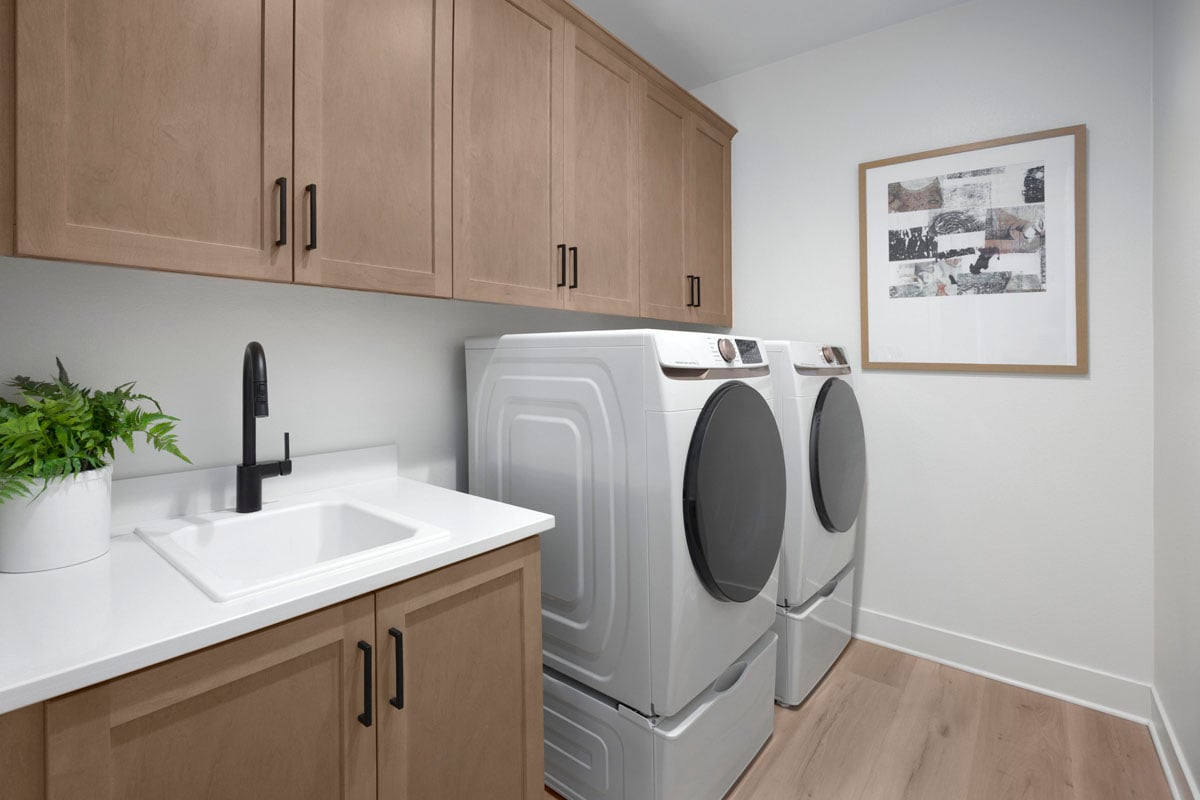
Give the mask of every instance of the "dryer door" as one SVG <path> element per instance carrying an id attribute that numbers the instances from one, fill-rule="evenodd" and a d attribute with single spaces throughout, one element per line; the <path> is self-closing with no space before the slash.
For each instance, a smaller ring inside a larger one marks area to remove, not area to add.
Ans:
<path id="1" fill-rule="evenodd" d="M 865 441 L 861 413 L 851 385 L 840 379 L 832 378 L 824 383 L 817 396 L 813 413 L 810 436 L 810 473 L 814 505 L 821 523 L 828 531 L 838 533 L 848 531 L 855 523 L 861 504 L 865 481 Z"/>
<path id="2" fill-rule="evenodd" d="M 683 508 L 686 536 L 691 559 L 703 584 L 719 601 L 745 602 L 757 596 L 769 579 L 777 561 L 783 530 L 786 496 L 784 456 L 778 429 L 771 408 L 760 393 L 746 384 L 734 381 L 717 388 L 704 407 L 692 436 L 686 464 L 683 491 Z"/>

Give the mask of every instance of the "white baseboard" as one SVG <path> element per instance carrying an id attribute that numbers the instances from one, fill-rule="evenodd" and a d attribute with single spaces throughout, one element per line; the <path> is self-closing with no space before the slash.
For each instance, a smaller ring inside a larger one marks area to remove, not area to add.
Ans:
<path id="1" fill-rule="evenodd" d="M 962 634 L 926 625 L 861 607 L 858 611 L 855 637 L 997 680 L 1144 724 L 1149 724 L 1151 709 L 1151 685 L 1127 678 Z"/>
<path id="2" fill-rule="evenodd" d="M 1171 725 L 1156 689 L 1152 688 L 1152 703 L 1150 725 L 1151 736 L 1164 768 L 1170 789 L 1175 800 L 1200 800 L 1200 791 L 1197 787 L 1197 781 L 1183 756 Z"/>

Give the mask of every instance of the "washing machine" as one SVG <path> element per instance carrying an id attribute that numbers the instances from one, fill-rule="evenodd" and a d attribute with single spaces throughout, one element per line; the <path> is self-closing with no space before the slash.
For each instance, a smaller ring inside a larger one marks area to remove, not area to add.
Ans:
<path id="1" fill-rule="evenodd" d="M 770 341 L 765 344 L 774 382 L 774 407 L 784 446 L 787 480 L 785 531 L 781 553 L 778 604 L 773 630 L 778 634 L 776 700 L 791 707 L 804 701 L 850 640 L 855 574 L 856 527 L 865 485 L 865 440 L 861 414 L 853 388 L 852 371 L 842 347 L 801 342 Z"/>
<path id="2" fill-rule="evenodd" d="M 469 485 L 473 493 L 555 515 L 556 528 L 542 537 L 542 604 L 547 782 L 567 798 L 720 798 L 771 733 L 776 636 L 772 632 L 778 592 L 777 564 L 787 502 L 783 450 L 772 408 L 772 381 L 763 343 L 755 338 L 672 331 L 637 330 L 513 335 L 467 341 Z"/>

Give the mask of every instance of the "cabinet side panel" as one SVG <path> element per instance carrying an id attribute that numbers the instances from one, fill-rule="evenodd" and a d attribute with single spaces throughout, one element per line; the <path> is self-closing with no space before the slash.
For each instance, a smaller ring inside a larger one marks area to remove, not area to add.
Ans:
<path id="1" fill-rule="evenodd" d="M 15 221 L 15 165 L 16 85 L 15 50 L 15 0 L 0 0 L 0 255 L 11 255 L 14 251 Z"/>
<path id="2" fill-rule="evenodd" d="M 9 800 L 42 800 L 45 796 L 45 739 L 44 706 L 38 703 L 0 716 L 0 775 L 3 781 L 2 795 Z"/>

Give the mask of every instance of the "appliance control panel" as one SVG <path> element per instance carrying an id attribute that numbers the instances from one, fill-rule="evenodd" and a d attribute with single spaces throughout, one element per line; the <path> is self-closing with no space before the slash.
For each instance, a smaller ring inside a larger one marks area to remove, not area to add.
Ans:
<path id="1" fill-rule="evenodd" d="M 844 367 L 850 365 L 842 346 L 794 342 L 790 346 L 794 366 L 805 368 Z"/>
<path id="2" fill-rule="evenodd" d="M 766 366 L 765 348 L 761 340 L 750 337 L 701 333 L 665 332 L 656 334 L 655 340 L 660 364 L 665 367 L 691 369 L 722 369 Z"/>

